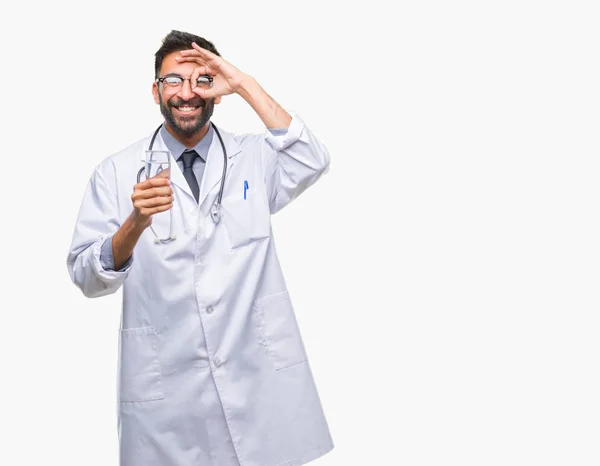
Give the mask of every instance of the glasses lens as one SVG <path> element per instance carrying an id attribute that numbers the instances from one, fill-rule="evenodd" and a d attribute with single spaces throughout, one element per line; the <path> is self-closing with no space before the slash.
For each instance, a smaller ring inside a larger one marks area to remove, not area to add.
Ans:
<path id="1" fill-rule="evenodd" d="M 210 85 L 210 78 L 205 76 L 199 76 L 197 80 L 197 85 L 203 87 L 209 87 Z"/>
<path id="2" fill-rule="evenodd" d="M 164 83 L 168 85 L 169 86 L 180 86 L 183 81 L 184 80 L 180 77 L 174 76 L 169 76 L 164 78 Z"/>

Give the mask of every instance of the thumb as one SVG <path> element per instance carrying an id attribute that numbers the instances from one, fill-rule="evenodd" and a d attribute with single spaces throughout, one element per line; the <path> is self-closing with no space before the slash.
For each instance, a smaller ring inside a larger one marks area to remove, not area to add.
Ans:
<path id="1" fill-rule="evenodd" d="M 210 94 L 209 96 L 209 91 L 211 91 L 211 89 L 203 89 L 197 86 L 192 89 L 192 92 L 196 93 L 198 96 L 205 100 L 211 98 Z"/>
<path id="2" fill-rule="evenodd" d="M 170 177 L 170 167 L 159 172 L 154 178 L 164 178 L 169 179 Z"/>
<path id="3" fill-rule="evenodd" d="M 170 168 L 165 168 L 165 169 L 159 172 L 151 178 L 166 178 L 170 183 L 171 179 L 171 175 Z"/>

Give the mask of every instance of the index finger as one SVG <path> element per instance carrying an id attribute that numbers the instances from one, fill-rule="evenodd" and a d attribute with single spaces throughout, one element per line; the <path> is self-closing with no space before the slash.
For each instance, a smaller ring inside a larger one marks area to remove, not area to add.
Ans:
<path id="1" fill-rule="evenodd" d="M 160 176 L 160 173 L 154 177 L 145 180 L 139 183 L 134 186 L 134 190 L 143 190 L 150 189 L 154 187 L 169 186 L 170 184 L 170 180 L 164 176 Z"/>
<path id="2" fill-rule="evenodd" d="M 167 169 L 162 170 L 153 177 L 150 179 L 157 178 L 164 178 L 169 179 L 170 177 L 170 168 L 165 168 Z"/>
<path id="3" fill-rule="evenodd" d="M 194 69 L 190 78 L 190 81 L 192 85 L 193 90 L 196 86 L 197 80 L 199 76 L 203 75 L 204 76 L 211 76 L 214 74 L 210 72 L 212 71 L 209 67 L 205 66 L 201 66 L 194 68 Z"/>
<path id="4" fill-rule="evenodd" d="M 208 50 L 201 47 L 197 44 L 194 42 L 192 42 L 192 46 L 194 50 L 198 52 L 202 57 L 204 57 L 209 60 L 217 59 L 218 55 L 215 54 Z"/>

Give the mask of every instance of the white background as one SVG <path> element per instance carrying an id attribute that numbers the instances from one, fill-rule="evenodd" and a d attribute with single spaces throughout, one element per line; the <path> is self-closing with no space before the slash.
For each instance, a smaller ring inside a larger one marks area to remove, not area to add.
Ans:
<path id="1" fill-rule="evenodd" d="M 278 250 L 336 449 L 313 463 L 320 466 L 433 465 L 598 465 L 600 461 L 599 291 L 600 267 L 598 200 L 600 98 L 599 15 L 592 1 L 415 1 L 386 6 L 385 2 L 303 2 L 18 2 L 2 13 L 1 38 L 3 246 L 0 412 L 0 465 L 117 465 L 116 384 L 117 342 L 121 293 L 94 300 L 85 298 L 68 279 L 66 258 L 81 197 L 94 166 L 104 158 L 153 131 L 161 116 L 150 95 L 155 51 L 171 28 L 188 31 L 212 40 L 225 59 L 252 76 L 285 108 L 296 111 L 331 151 L 331 171 L 273 219 Z M 236 133 L 265 131 L 261 121 L 239 96 L 229 96 L 215 109 L 214 122 Z"/>

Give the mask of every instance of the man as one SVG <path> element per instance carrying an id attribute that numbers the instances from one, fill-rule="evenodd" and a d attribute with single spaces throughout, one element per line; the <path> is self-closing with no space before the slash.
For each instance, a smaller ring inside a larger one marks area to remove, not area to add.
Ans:
<path id="1" fill-rule="evenodd" d="M 166 171 L 135 184 L 152 135 L 101 161 L 92 174 L 83 199 L 67 261 L 71 278 L 88 298 L 115 293 L 123 284 L 123 302 L 119 346 L 119 433 L 121 466 L 298 466 L 323 455 L 334 448 L 274 247 L 269 216 L 284 207 L 328 170 L 329 152 L 296 115 L 285 111 L 251 78 L 223 59 L 210 41 L 187 33 L 171 31 L 156 54 L 153 95 L 166 121 L 155 134 L 153 149 L 170 149 L 173 160 L 168 178 Z M 268 129 L 264 135 L 233 135 L 212 125 L 209 117 L 224 95 L 238 93 L 255 111 Z M 167 210 L 171 210 L 175 239 L 159 241 L 169 229 Z M 222 197 L 218 195 L 225 168 Z"/>

